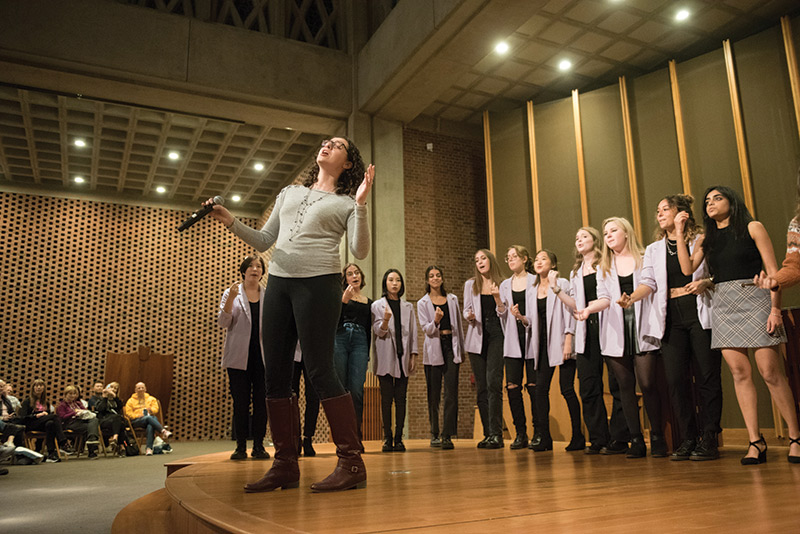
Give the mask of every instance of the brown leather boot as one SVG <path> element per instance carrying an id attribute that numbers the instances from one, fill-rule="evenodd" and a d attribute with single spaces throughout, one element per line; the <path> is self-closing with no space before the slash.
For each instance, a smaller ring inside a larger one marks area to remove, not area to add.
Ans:
<path id="1" fill-rule="evenodd" d="M 333 473 L 322 481 L 311 485 L 311 489 L 316 492 L 339 491 L 349 489 L 362 488 L 366 486 L 366 473 L 365 466 L 361 458 L 360 443 L 358 437 L 356 417 L 351 395 L 348 393 L 342 396 L 321 400 L 331 429 L 331 436 L 337 448 L 338 463 Z"/>
<path id="2" fill-rule="evenodd" d="M 295 413 L 297 409 L 297 396 L 291 398 L 267 399 L 268 418 L 275 448 L 274 463 L 261 479 L 253 483 L 246 484 L 244 488 L 246 492 L 264 492 L 278 489 L 298 488 L 300 476 L 298 462 L 297 445 L 299 426 L 295 425 Z"/>

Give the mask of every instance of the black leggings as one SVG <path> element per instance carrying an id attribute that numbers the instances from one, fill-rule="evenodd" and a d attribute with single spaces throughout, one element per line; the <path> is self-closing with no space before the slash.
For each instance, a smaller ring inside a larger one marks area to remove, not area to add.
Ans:
<path id="1" fill-rule="evenodd" d="M 631 437 L 641 437 L 642 433 L 639 421 L 638 400 L 636 396 L 636 387 L 637 381 L 642 392 L 645 408 L 651 423 L 652 433 L 659 435 L 663 434 L 663 426 L 661 410 L 661 404 L 657 386 L 657 353 L 652 352 L 634 355 L 625 354 L 621 357 L 605 357 L 609 368 L 613 371 L 619 385 L 623 411 L 627 422 Z"/>
<path id="2" fill-rule="evenodd" d="M 299 362 L 294 362 L 294 372 L 292 382 L 292 391 L 299 396 L 300 382 L 300 375 L 303 374 L 305 387 L 305 406 L 303 430 L 303 436 L 307 438 L 312 438 L 315 432 L 320 408 L 320 402 L 313 387 L 307 377 L 303 361 Z"/>
<path id="3" fill-rule="evenodd" d="M 45 442 L 48 452 L 51 456 L 56 454 L 55 442 L 58 441 L 59 444 L 64 444 L 66 441 L 66 437 L 64 434 L 61 420 L 56 414 L 49 414 L 44 416 L 32 419 L 27 422 L 26 427 L 27 431 L 38 431 L 45 432 Z"/>
<path id="4" fill-rule="evenodd" d="M 442 385 L 444 381 L 444 420 L 442 437 L 451 437 L 457 434 L 458 402 L 458 384 L 459 364 L 455 363 L 451 335 L 443 335 L 440 343 L 445 364 L 436 366 L 430 365 L 424 365 L 427 390 L 429 417 L 432 437 L 439 437 L 439 425 L 440 403 Z"/>
<path id="5" fill-rule="evenodd" d="M 503 354 L 503 345 L 504 339 L 502 329 L 498 319 L 495 315 L 491 320 L 486 321 L 483 332 L 481 354 L 470 353 L 469 357 L 471 366 L 475 379 L 477 398 L 477 404 L 482 425 L 484 437 L 488 437 L 493 435 L 502 436 L 502 408 Z"/>
<path id="6" fill-rule="evenodd" d="M 401 439 L 405 423 L 406 407 L 406 399 L 408 383 L 408 377 L 395 378 L 390 375 L 378 376 L 380 386 L 382 414 L 384 434 L 384 438 L 388 440 L 392 439 L 392 416 L 391 409 L 393 401 L 395 406 L 395 432 L 394 437 L 396 441 Z"/>
<path id="7" fill-rule="evenodd" d="M 263 303 L 262 336 L 262 345 L 264 349 L 266 374 L 266 397 L 272 399 L 292 397 L 292 381 L 296 344 L 299 339 L 306 372 L 319 398 L 323 400 L 344 395 L 345 391 L 335 371 L 333 360 L 334 340 L 341 308 L 341 275 L 337 273 L 307 278 L 286 278 L 269 275 Z"/>

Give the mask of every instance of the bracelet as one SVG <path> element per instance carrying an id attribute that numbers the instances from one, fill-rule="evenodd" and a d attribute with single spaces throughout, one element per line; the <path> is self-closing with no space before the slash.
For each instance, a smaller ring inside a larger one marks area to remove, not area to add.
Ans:
<path id="1" fill-rule="evenodd" d="M 553 289 L 554 294 L 557 295 L 563 290 L 560 287 L 556 286 Z M 557 288 L 557 292 L 556 290 Z"/>
<path id="2" fill-rule="evenodd" d="M 782 318 L 782 314 L 780 314 L 770 313 L 770 317 L 771 316 L 778 318 Z"/>

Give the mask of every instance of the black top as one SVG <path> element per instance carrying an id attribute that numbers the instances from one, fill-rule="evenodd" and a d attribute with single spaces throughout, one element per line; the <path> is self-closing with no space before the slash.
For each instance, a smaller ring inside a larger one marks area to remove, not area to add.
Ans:
<path id="1" fill-rule="evenodd" d="M 445 330 L 452 330 L 452 325 L 449 310 L 449 306 L 446 301 L 445 304 L 439 305 L 434 305 L 434 307 L 442 310 L 443 314 L 438 326 L 440 331 Z"/>
<path id="2" fill-rule="evenodd" d="M 668 239 L 666 244 L 667 250 L 667 254 L 666 261 L 668 288 L 678 288 L 683 287 L 692 281 L 692 276 L 684 275 L 681 270 L 677 254 L 677 245 L 675 241 Z"/>
<path id="3" fill-rule="evenodd" d="M 747 232 L 741 239 L 736 239 L 732 228 L 729 226 L 718 230 L 713 250 L 708 256 L 708 263 L 715 283 L 719 283 L 732 280 L 751 279 L 761 271 L 762 267 L 761 257 L 754 241 Z"/>
<path id="4" fill-rule="evenodd" d="M 249 302 L 251 315 L 251 329 L 248 353 L 248 360 L 247 369 L 254 370 L 263 369 L 263 361 L 261 353 L 260 337 L 259 333 L 260 325 L 260 301 Z"/>
<path id="5" fill-rule="evenodd" d="M 482 322 L 485 325 L 488 321 L 493 319 L 497 320 L 496 305 L 494 297 L 491 295 L 487 295 L 481 294 L 480 299 L 481 304 Z"/>
<path id="6" fill-rule="evenodd" d="M 351 299 L 348 303 L 343 303 L 338 325 L 337 329 L 348 323 L 361 326 L 364 330 L 367 340 L 367 344 L 369 347 L 371 332 L 371 306 L 373 302 L 371 299 L 367 299 L 367 303 L 362 303 Z"/>
<path id="7" fill-rule="evenodd" d="M 626 276 L 618 276 L 619 283 L 621 292 L 629 295 L 634 291 L 633 282 L 633 273 Z"/>
<path id="8" fill-rule="evenodd" d="M 387 300 L 393 315 L 395 328 L 396 350 L 398 359 L 402 358 L 403 350 L 402 340 L 403 336 L 401 319 L 400 302 L 401 301 L 387 298 Z"/>
<path id="9" fill-rule="evenodd" d="M 583 275 L 583 284 L 584 288 L 585 304 L 587 305 L 591 302 L 597 299 L 597 286 L 596 271 L 595 273 L 587 274 Z"/>
<path id="10" fill-rule="evenodd" d="M 514 305 L 518 305 L 519 313 L 525 316 L 526 312 L 526 300 L 525 298 L 526 294 L 526 290 L 518 291 L 512 291 L 512 300 Z"/>
<path id="11" fill-rule="evenodd" d="M 546 348 L 547 326 L 547 297 L 537 298 L 537 302 L 538 320 L 539 331 L 540 347 L 545 346 Z"/>

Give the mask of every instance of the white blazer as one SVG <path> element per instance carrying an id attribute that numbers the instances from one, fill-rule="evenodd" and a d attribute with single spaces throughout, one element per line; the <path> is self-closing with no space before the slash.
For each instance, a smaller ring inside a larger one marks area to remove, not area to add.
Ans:
<path id="1" fill-rule="evenodd" d="M 232 306 L 230 313 L 225 313 L 224 308 L 231 288 L 225 290 L 221 299 L 217 321 L 219 326 L 226 329 L 225 339 L 221 364 L 223 368 L 229 368 L 243 370 L 247 370 L 249 348 L 252 320 L 249 303 L 243 283 L 239 283 L 239 292 Z M 263 324 L 262 320 L 264 311 L 264 289 L 259 286 L 259 325 Z M 263 344 L 261 350 L 262 362 L 264 359 Z M 261 345 L 261 335 L 258 343 Z"/>
<path id="2" fill-rule="evenodd" d="M 599 269 L 597 275 L 597 287 L 598 299 L 603 298 L 610 300 L 610 305 L 605 311 L 605 319 L 601 325 L 600 332 L 600 339 L 601 353 L 606 356 L 615 357 L 622 357 L 624 350 L 624 326 L 623 309 L 616 303 L 621 295 L 618 277 L 614 261 L 612 261 L 610 273 L 605 274 Z M 651 320 L 651 315 L 649 309 L 652 305 L 652 295 L 634 304 L 637 327 L 638 341 L 640 352 L 646 352 L 660 349 L 660 339 L 647 338 L 643 337 L 643 330 L 649 330 L 644 321 Z M 641 282 L 641 267 L 633 271 L 633 284 L 634 290 Z"/>
<path id="3" fill-rule="evenodd" d="M 434 320 L 435 308 L 428 293 L 417 302 L 417 313 L 421 327 L 425 335 L 423 347 L 423 365 L 444 365 L 439 329 Z M 446 297 L 452 331 L 452 347 L 454 358 L 454 363 L 461 363 L 463 358 L 463 335 L 460 311 L 457 297 L 449 292 Z"/>
<path id="4" fill-rule="evenodd" d="M 373 373 L 377 376 L 389 375 L 395 378 L 401 378 L 399 361 L 397 355 L 395 321 L 394 316 L 388 321 L 388 331 L 381 328 L 385 308 L 388 304 L 385 297 L 373 302 L 371 308 L 372 312 L 374 339 L 374 352 L 376 356 L 373 361 Z M 402 358 L 403 372 L 405 376 L 409 376 L 411 354 L 418 354 L 417 325 L 413 305 L 401 299 L 400 302 L 403 354 Z"/>
<path id="5" fill-rule="evenodd" d="M 665 238 L 650 244 L 647 248 L 644 256 L 640 283 L 650 287 L 653 291 L 653 301 L 650 310 L 650 319 L 643 324 L 643 335 L 653 339 L 649 341 L 661 339 L 665 332 L 667 308 L 669 293 L 667 274 L 667 247 Z M 711 329 L 711 296 L 707 291 L 696 297 L 698 319 L 703 329 Z M 705 259 L 691 277 L 693 281 L 708 277 Z M 690 244 L 690 255 L 694 250 L 697 240 Z"/>
<path id="6" fill-rule="evenodd" d="M 526 311 L 525 316 L 528 320 L 529 325 L 526 329 L 525 342 L 525 355 L 521 354 L 518 335 L 518 322 L 509 309 L 514 305 L 512 291 L 512 278 L 504 279 L 499 288 L 500 298 L 504 305 L 504 311 L 498 314 L 504 334 L 504 345 L 503 356 L 509 358 L 535 359 L 535 354 L 531 346 L 532 340 L 532 333 L 538 337 L 538 323 L 532 319 L 536 309 L 536 290 L 534 286 L 535 276 L 529 273 L 527 274 L 525 295 Z"/>
<path id="7" fill-rule="evenodd" d="M 577 310 L 583 310 L 588 304 L 586 297 L 583 278 L 584 278 L 583 271 L 586 262 L 583 262 L 576 272 L 571 273 L 570 278 L 570 287 L 569 294 L 575 301 Z M 577 354 L 584 354 L 585 350 L 586 336 L 586 321 L 575 321 L 574 334 L 575 334 L 574 343 L 574 349 Z M 599 327 L 602 330 L 605 317 L 605 310 L 598 313 Z M 597 272 L 596 279 L 601 275 Z"/>
<path id="8" fill-rule="evenodd" d="M 547 356 L 550 367 L 554 367 L 563 364 L 563 350 L 566 334 L 574 333 L 576 322 L 569 309 L 552 290 L 548 290 L 546 298 Z M 535 303 L 531 315 L 526 314 L 534 325 L 531 343 L 537 367 L 540 360 L 539 349 L 540 339 L 538 311 L 538 307 Z M 563 291 L 569 291 L 570 285 L 565 278 L 557 278 L 557 285 Z M 534 295 L 538 300 L 538 286 L 534 286 Z M 572 356 L 573 360 L 575 354 L 573 350 Z"/>
<path id="9" fill-rule="evenodd" d="M 474 354 L 481 354 L 483 346 L 483 330 L 481 300 L 481 295 L 473 292 L 475 281 L 474 279 L 468 279 L 464 286 L 464 296 L 463 301 L 464 305 L 463 316 L 466 321 L 470 311 L 474 314 L 475 318 L 473 322 L 467 321 L 467 328 L 465 338 L 465 348 L 466 352 Z"/>

